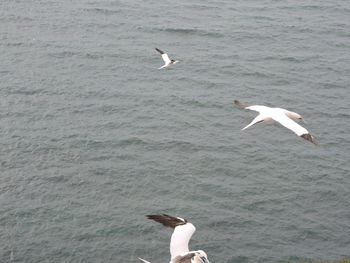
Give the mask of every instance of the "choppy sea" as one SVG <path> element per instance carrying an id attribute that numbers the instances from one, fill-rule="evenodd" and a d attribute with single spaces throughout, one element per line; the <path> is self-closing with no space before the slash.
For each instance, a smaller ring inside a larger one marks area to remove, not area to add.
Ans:
<path id="1" fill-rule="evenodd" d="M 264 0 L 123 1 L 110 0 L 0 0 L 0 262 L 131 262 L 138 262 L 137 256 L 157 263 L 170 261 L 169 242 L 171 230 L 147 219 L 146 214 L 163 213 L 184 217 L 198 228 L 190 243 L 190 249 L 204 249 L 212 263 L 279 262 L 297 262 L 301 260 L 336 260 L 350 257 L 350 6 L 349 0 L 320 1 Z M 322 146 L 317 147 L 277 124 L 263 124 L 241 131 L 257 114 L 237 108 L 233 103 L 236 98 L 244 103 L 286 108 L 302 115 L 306 121 L 304 125 Z M 180 60 L 179 64 L 164 70 L 157 70 L 163 63 L 155 47 L 166 50 L 171 58 Z"/>

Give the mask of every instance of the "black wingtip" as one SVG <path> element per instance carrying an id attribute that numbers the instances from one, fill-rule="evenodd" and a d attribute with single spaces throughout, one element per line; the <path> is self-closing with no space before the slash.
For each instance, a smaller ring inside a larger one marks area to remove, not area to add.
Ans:
<path id="1" fill-rule="evenodd" d="M 311 134 L 304 134 L 299 137 L 305 138 L 304 139 L 309 141 L 315 145 L 318 146 L 320 146 L 320 144 L 315 140 Z"/>
<path id="2" fill-rule="evenodd" d="M 187 222 L 186 220 L 182 220 L 182 219 L 165 214 L 156 214 L 154 215 L 146 215 L 147 218 L 155 221 L 167 227 L 174 228 L 177 226 L 186 224 Z"/>
<path id="3" fill-rule="evenodd" d="M 242 104 L 240 101 L 236 100 L 234 100 L 234 104 L 241 108 L 245 108 L 249 106 L 249 105 Z"/>
<path id="4" fill-rule="evenodd" d="M 165 52 L 164 51 L 157 48 L 154 49 L 160 53 L 160 54 L 164 54 Z"/>

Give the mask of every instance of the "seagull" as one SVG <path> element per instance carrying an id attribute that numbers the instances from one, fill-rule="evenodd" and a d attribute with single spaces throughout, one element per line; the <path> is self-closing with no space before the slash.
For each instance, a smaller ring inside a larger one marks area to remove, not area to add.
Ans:
<path id="1" fill-rule="evenodd" d="M 176 64 L 180 62 L 179 60 L 170 60 L 170 59 L 167 53 L 157 48 L 154 48 L 161 54 L 162 58 L 163 59 L 165 64 L 161 67 L 157 69 L 159 69 L 166 68 L 173 64 Z"/>
<path id="2" fill-rule="evenodd" d="M 174 229 L 172 236 L 171 235 L 170 248 L 171 258 L 170 263 L 210 263 L 208 259 L 207 255 L 204 251 L 200 250 L 194 251 L 189 251 L 188 244 L 192 235 L 196 229 L 193 224 L 184 219 L 179 217 L 175 217 L 165 214 L 158 214 L 156 215 L 147 215 L 147 218 L 153 220 L 162 224 L 167 227 Z M 138 259 L 145 263 L 150 263 L 150 262 L 140 258 Z"/>
<path id="3" fill-rule="evenodd" d="M 242 131 L 253 125 L 257 123 L 264 122 L 278 122 L 282 125 L 291 130 L 299 136 L 309 141 L 318 146 L 319 145 L 310 133 L 306 129 L 294 121 L 297 120 L 302 120 L 302 117 L 297 113 L 280 108 L 273 108 L 265 106 L 259 105 L 248 105 L 242 104 L 237 100 L 233 101 L 238 107 L 255 111 L 259 112 L 259 115 L 251 121 L 252 122 L 242 129 Z"/>

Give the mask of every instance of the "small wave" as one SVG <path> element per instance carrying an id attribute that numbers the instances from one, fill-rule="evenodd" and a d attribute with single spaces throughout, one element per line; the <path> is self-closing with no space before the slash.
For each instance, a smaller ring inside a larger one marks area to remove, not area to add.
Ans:
<path id="1" fill-rule="evenodd" d="M 23 46 L 27 43 L 19 42 L 15 42 L 11 43 L 6 43 L 5 45 L 9 47 L 18 47 Z"/>
<path id="2" fill-rule="evenodd" d="M 311 60 L 316 57 L 312 56 L 314 57 L 296 57 L 288 56 L 290 57 L 276 56 L 268 56 L 261 59 L 264 60 L 275 60 L 291 62 L 300 63 Z"/>
<path id="3" fill-rule="evenodd" d="M 86 53 L 82 52 L 66 51 L 62 51 L 60 52 L 51 53 L 49 54 L 51 57 L 58 58 L 64 58 L 77 57 L 91 59 L 96 59 L 105 57 L 106 55 L 99 53 Z"/>
<path id="4" fill-rule="evenodd" d="M 346 86 L 345 85 L 341 85 L 333 83 L 323 83 L 325 84 L 321 84 L 321 88 L 328 89 L 346 89 Z"/>
<path id="5" fill-rule="evenodd" d="M 77 52 L 67 51 L 64 51 L 60 52 L 50 53 L 49 55 L 56 58 L 62 58 L 71 57 L 79 55 L 79 53 Z"/>
<path id="6" fill-rule="evenodd" d="M 171 97 L 178 100 L 178 101 L 184 105 L 200 107 L 207 107 L 207 105 L 197 100 L 192 98 L 190 99 L 179 97 L 172 95 Z"/>
<path id="7" fill-rule="evenodd" d="M 262 15 L 258 16 L 253 16 L 253 19 L 258 20 L 270 21 L 274 21 L 275 19 L 276 18 L 265 16 L 260 16 Z"/>
<path id="8" fill-rule="evenodd" d="M 264 78 L 270 78 L 271 76 L 271 74 L 268 74 L 260 72 L 254 71 L 256 72 L 245 72 L 240 75 L 247 76 L 255 77 Z"/>
<path id="9" fill-rule="evenodd" d="M 45 177 L 45 181 L 46 180 L 52 183 L 63 183 L 69 181 L 69 177 L 62 175 L 57 175 L 59 176 L 55 176 Z"/>
<path id="10" fill-rule="evenodd" d="M 147 143 L 147 142 L 137 137 L 132 137 L 130 138 L 121 140 L 118 142 L 118 146 L 122 146 L 137 145 L 146 145 Z"/>
<path id="11" fill-rule="evenodd" d="M 291 6 L 282 6 L 278 7 L 278 9 L 287 10 L 321 10 L 334 9 L 334 7 L 333 6 L 329 6 L 313 5 L 307 5 L 301 6 L 303 5 L 298 6 L 294 6 L 295 5 Z"/>
<path id="12" fill-rule="evenodd" d="M 121 10 L 113 10 L 101 8 L 87 8 L 85 9 L 84 10 L 84 11 L 91 12 L 97 14 L 113 15 L 121 12 L 119 11 Z"/>
<path id="13" fill-rule="evenodd" d="M 176 149 L 182 152 L 192 153 L 197 152 L 200 150 L 200 147 L 197 145 L 191 142 L 182 140 L 165 140 L 157 142 L 155 140 L 148 148 L 152 150 L 165 150 Z"/>
<path id="14" fill-rule="evenodd" d="M 162 29 L 156 29 L 156 30 L 165 32 L 181 34 L 188 34 L 202 36 L 206 36 L 219 38 L 220 37 L 224 37 L 224 34 L 223 34 L 219 32 L 208 31 L 204 30 L 196 29 L 183 28 L 185 29 L 179 28 L 166 28 Z"/>
<path id="15" fill-rule="evenodd" d="M 31 95 L 39 94 L 45 91 L 43 90 L 45 89 L 40 88 L 34 89 L 30 89 L 22 88 L 24 89 L 20 88 L 22 89 L 15 89 L 11 91 L 8 92 L 8 94 L 14 94 Z"/>
<path id="16" fill-rule="evenodd" d="M 295 58 L 296 57 L 283 57 L 279 60 L 283 61 L 294 62 L 302 62 L 303 60 Z"/>
<path id="17" fill-rule="evenodd" d="M 31 22 L 35 20 L 32 18 L 19 15 L 9 15 L 11 16 L 3 17 L 0 18 L 0 22 L 10 22 L 8 21 L 13 22 Z"/>

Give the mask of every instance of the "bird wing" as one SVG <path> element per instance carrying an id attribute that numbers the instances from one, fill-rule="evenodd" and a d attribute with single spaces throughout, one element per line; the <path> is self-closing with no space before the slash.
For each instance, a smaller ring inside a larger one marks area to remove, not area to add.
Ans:
<path id="1" fill-rule="evenodd" d="M 169 64 L 171 61 L 169 57 L 166 52 L 160 49 L 156 48 L 155 49 L 161 54 L 163 61 L 164 59 L 165 64 Z"/>
<path id="2" fill-rule="evenodd" d="M 185 253 L 189 252 L 188 244 L 192 236 L 195 231 L 194 225 L 181 218 L 168 215 L 164 214 L 158 215 L 147 215 L 148 218 L 160 223 L 167 227 L 173 228 L 174 229 L 173 233 L 171 237 L 170 246 L 171 259 L 174 259 L 176 256 L 185 254 Z"/>
<path id="3" fill-rule="evenodd" d="M 174 217 L 166 214 L 158 214 L 154 215 L 147 215 L 147 218 L 155 221 L 162 224 L 167 227 L 169 227 L 173 229 L 177 226 L 181 225 L 185 225 L 187 222 L 186 220 L 178 217 Z"/>
<path id="4" fill-rule="evenodd" d="M 261 113 L 266 112 L 266 110 L 272 109 L 270 107 L 259 105 L 251 105 L 253 106 L 249 106 L 244 109 L 247 109 Z"/>
<path id="5" fill-rule="evenodd" d="M 288 117 L 285 113 L 281 112 L 274 114 L 270 117 L 274 120 L 278 122 L 282 125 L 291 130 L 299 136 L 309 141 L 317 146 L 319 146 L 318 142 L 314 139 L 312 135 L 303 127 Z"/>
<path id="6" fill-rule="evenodd" d="M 309 134 L 309 132 L 303 127 L 288 117 L 285 113 L 279 112 L 278 113 L 272 114 L 271 117 L 274 120 L 278 122 L 282 125 L 291 130 L 299 136 L 301 136 L 305 134 Z"/>
<path id="7" fill-rule="evenodd" d="M 165 52 L 163 55 L 162 53 L 162 58 L 165 64 L 167 64 L 171 63 L 171 61 L 167 54 Z"/>
<path id="8" fill-rule="evenodd" d="M 244 130 L 253 125 L 257 123 L 263 122 L 265 120 L 265 116 L 264 116 L 260 114 L 254 118 L 251 122 L 251 123 L 244 127 L 242 130 Z"/>
<path id="9" fill-rule="evenodd" d="M 196 229 L 195 229 L 194 225 L 190 223 L 186 223 L 185 225 L 181 225 L 176 227 L 171 237 L 170 246 L 171 259 L 179 255 L 189 252 L 188 244 L 192 236 Z"/>
<path id="10" fill-rule="evenodd" d="M 260 111 L 263 111 L 267 109 L 269 109 L 269 107 L 258 105 L 252 105 L 252 106 L 240 103 L 240 101 L 236 100 L 234 102 L 238 107 L 251 110 L 256 111 L 260 113 L 262 112 Z"/>
<path id="11" fill-rule="evenodd" d="M 162 50 L 157 48 L 156 48 L 154 49 L 159 52 L 161 54 L 167 53 Z"/>

